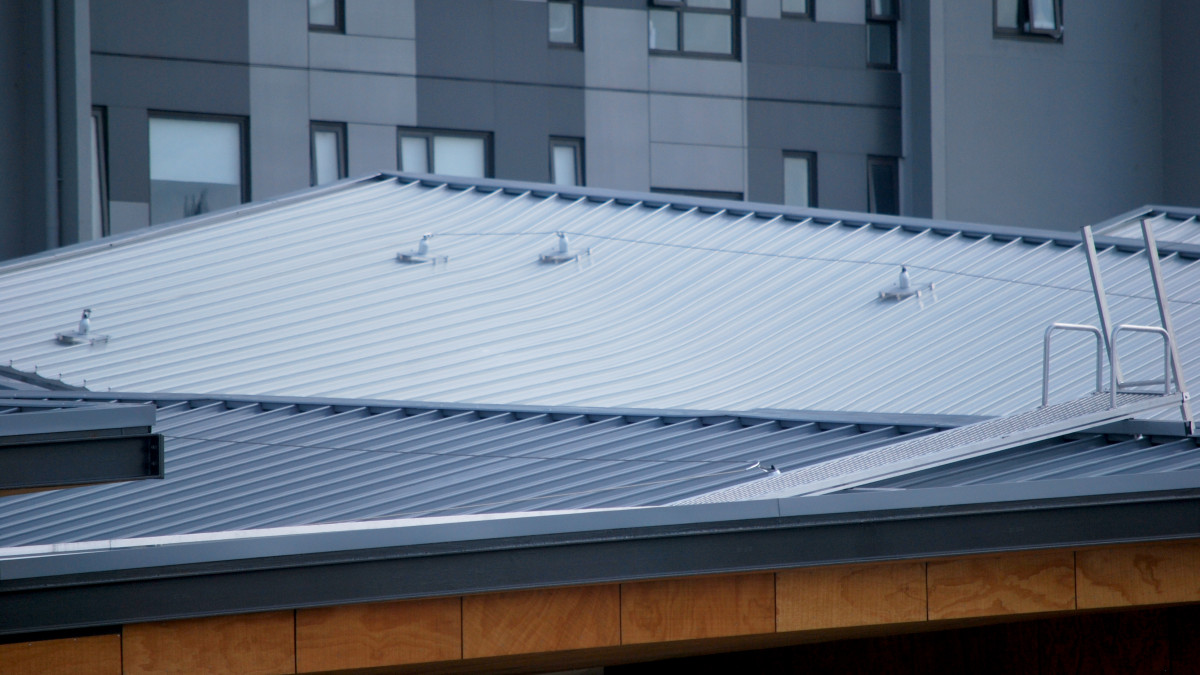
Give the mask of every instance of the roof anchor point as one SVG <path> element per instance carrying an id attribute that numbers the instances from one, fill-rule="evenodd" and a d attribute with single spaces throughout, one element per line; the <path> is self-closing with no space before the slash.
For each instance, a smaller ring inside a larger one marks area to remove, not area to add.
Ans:
<path id="1" fill-rule="evenodd" d="M 396 258 L 397 262 L 409 264 L 414 264 L 431 263 L 435 265 L 440 262 L 444 263 L 448 262 L 448 256 L 443 255 L 439 256 L 430 254 L 430 249 L 429 240 L 433 238 L 434 233 L 426 233 L 422 237 L 418 245 L 417 249 L 404 252 L 397 253 Z"/>
<path id="2" fill-rule="evenodd" d="M 580 250 L 571 250 L 566 231 L 556 231 L 557 241 L 556 247 L 540 255 L 539 261 L 543 263 L 557 264 L 574 260 L 579 260 L 581 255 L 586 255 L 590 256 L 591 248 Z"/>
<path id="3" fill-rule="evenodd" d="M 89 308 L 85 308 L 82 312 L 79 321 L 75 330 L 56 333 L 55 337 L 57 342 L 64 345 L 71 345 L 85 343 L 95 344 L 109 341 L 109 335 L 104 335 L 94 334 L 90 332 L 91 326 L 90 318 L 93 311 Z"/>
<path id="4" fill-rule="evenodd" d="M 896 284 L 879 291 L 879 299 L 886 301 L 897 301 L 915 296 L 919 298 L 923 293 L 934 289 L 934 283 L 920 284 L 913 284 L 908 266 L 902 264 Z"/>

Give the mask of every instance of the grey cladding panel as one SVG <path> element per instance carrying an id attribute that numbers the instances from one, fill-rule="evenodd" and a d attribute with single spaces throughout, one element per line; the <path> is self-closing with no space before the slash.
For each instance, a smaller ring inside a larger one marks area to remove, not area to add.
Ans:
<path id="1" fill-rule="evenodd" d="M 101 0 L 90 4 L 93 51 L 100 52 L 245 63 L 249 61 L 249 13 L 247 0 L 207 0 L 203 2 L 163 2 L 159 0 Z"/>
<path id="2" fill-rule="evenodd" d="M 810 66 L 845 69 L 866 69 L 866 32 L 862 26 L 788 19 L 775 20 L 747 19 L 745 54 L 747 63 L 771 63 L 795 66 Z"/>
<path id="3" fill-rule="evenodd" d="M 852 152 L 885 156 L 899 156 L 901 147 L 900 110 L 815 104 L 804 104 L 752 100 L 747 103 L 749 142 L 750 147 L 821 151 Z"/>
<path id="4" fill-rule="evenodd" d="M 506 81 L 546 82 L 549 55 L 547 9 L 545 3 L 519 2 L 498 2 L 493 7 L 494 63 L 496 72 Z"/>
<path id="5" fill-rule="evenodd" d="M 309 79 L 304 71 L 296 69 L 253 66 L 251 70 L 251 122 L 249 126 L 251 179 L 252 195 L 259 200 L 301 189 L 310 185 L 309 150 L 310 121 L 307 107 Z"/>
<path id="6" fill-rule="evenodd" d="M 416 124 L 416 78 L 409 76 L 402 76 L 316 71 L 309 71 L 310 85 L 310 116 L 315 120 L 407 125 Z"/>
<path id="7" fill-rule="evenodd" d="M 346 33 L 350 35 L 361 35 L 397 38 L 416 38 L 415 13 L 415 0 L 350 0 L 346 4 Z"/>
<path id="8" fill-rule="evenodd" d="M 309 64 L 312 68 L 393 74 L 416 74 L 416 44 L 414 40 L 346 35 L 332 33 L 312 32 L 309 38 Z"/>
<path id="9" fill-rule="evenodd" d="M 549 136 L 583 137 L 583 92 L 579 90 L 515 85 L 495 85 L 495 176 L 500 177 L 544 182 L 550 180 L 549 165 Z"/>
<path id="10" fill-rule="evenodd" d="M 101 105 L 117 105 L 158 110 L 247 116 L 250 112 L 249 97 L 249 68 L 245 65 L 238 65 L 116 56 L 94 55 L 92 61 L 94 103 Z"/>
<path id="11" fill-rule="evenodd" d="M 148 115 L 146 109 L 109 106 L 107 110 L 108 144 L 109 198 L 115 202 L 149 202 L 149 146 Z"/>
<path id="12" fill-rule="evenodd" d="M 348 171 L 350 176 L 358 176 L 380 171 L 394 171 L 397 167 L 397 130 L 395 126 L 387 125 L 347 124 L 347 147 Z"/>
<path id="13" fill-rule="evenodd" d="M 424 127 L 466 130 L 490 131 L 496 128 L 496 84 L 489 82 L 477 82 L 419 77 L 416 84 L 417 114 L 417 124 Z"/>
<path id="14" fill-rule="evenodd" d="M 648 85 L 649 62 L 647 36 L 647 20 L 645 11 L 629 11 L 604 7 L 594 7 L 588 3 L 584 11 L 584 58 L 586 62 L 586 83 L 589 88 L 603 88 L 645 90 Z"/>
<path id="15" fill-rule="evenodd" d="M 286 65 L 303 68 L 308 65 L 308 25 L 306 5 L 292 0 L 254 0 L 249 3 L 249 57 L 252 64 Z"/>
<path id="16" fill-rule="evenodd" d="M 878 70 L 850 70 L 819 67 L 801 67 L 767 63 L 752 63 L 747 65 L 747 88 L 749 97 L 753 99 L 831 103 L 892 108 L 899 108 L 901 104 L 901 75 L 897 72 Z"/>
<path id="17" fill-rule="evenodd" d="M 818 191 L 821 207 L 835 209 L 859 211 L 866 211 L 868 207 L 867 170 L 867 156 L 863 155 L 834 152 L 818 153 L 817 159 L 818 175 Z"/>
<path id="18" fill-rule="evenodd" d="M 493 58 L 494 33 L 492 15 L 493 0 L 416 0 L 416 23 L 420 38 L 417 42 L 417 61 L 420 74 L 485 79 L 495 79 L 496 73 Z"/>

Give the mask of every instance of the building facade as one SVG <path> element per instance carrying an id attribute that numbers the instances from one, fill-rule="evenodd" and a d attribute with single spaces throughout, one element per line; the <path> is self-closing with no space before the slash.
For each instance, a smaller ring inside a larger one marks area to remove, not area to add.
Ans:
<path id="1" fill-rule="evenodd" d="M 1050 0 L 599 0 L 230 0 L 200 3 L 141 0 L 19 0 L 0 7 L 0 81 L 13 95 L 0 99 L 0 117 L 12 131 L 0 147 L 0 257 L 13 257 L 276 196 L 347 176 L 394 170 L 564 183 L 1042 227 L 1075 227 L 1145 203 L 1200 202 L 1200 141 L 1187 130 L 1196 118 L 1200 47 L 1186 37 L 1200 24 L 1200 10 L 1185 0 L 1154 0 L 1147 4 Z"/>

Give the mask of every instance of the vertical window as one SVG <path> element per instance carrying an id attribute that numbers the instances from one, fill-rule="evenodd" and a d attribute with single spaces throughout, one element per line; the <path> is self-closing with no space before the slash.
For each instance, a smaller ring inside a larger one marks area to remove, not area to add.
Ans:
<path id="1" fill-rule="evenodd" d="M 575 186 L 584 185 L 583 166 L 583 140 L 578 138 L 552 138 L 550 143 L 551 153 L 551 180 L 555 185 Z"/>
<path id="2" fill-rule="evenodd" d="M 888 215 L 899 215 L 899 192 L 898 159 L 890 157 L 868 157 L 868 206 L 870 212 Z"/>
<path id="3" fill-rule="evenodd" d="M 581 46 L 582 30 L 581 22 L 582 18 L 582 10 L 580 0 L 549 0 L 547 4 L 548 18 L 548 38 L 551 45 L 577 48 Z"/>
<path id="4" fill-rule="evenodd" d="M 103 108 L 96 108 L 92 110 L 91 123 L 91 217 L 90 232 L 93 239 L 109 234 L 108 208 L 106 115 Z"/>
<path id="5" fill-rule="evenodd" d="M 160 223 L 237 205 L 247 200 L 245 184 L 244 119 L 201 116 L 152 114 L 149 121 L 151 224 Z"/>
<path id="6" fill-rule="evenodd" d="M 649 12 L 649 47 L 652 52 L 665 53 L 671 52 L 692 54 L 702 56 L 737 56 L 739 52 L 738 18 L 739 14 L 736 0 L 652 0 Z"/>
<path id="7" fill-rule="evenodd" d="M 311 123 L 311 184 L 315 186 L 336 181 L 347 177 L 346 144 L 346 126 L 340 123 L 315 122 Z"/>
<path id="8" fill-rule="evenodd" d="M 782 4 L 781 9 L 784 16 L 809 19 L 813 19 L 812 5 L 814 0 L 782 0 Z"/>
<path id="9" fill-rule="evenodd" d="M 814 153 L 808 152 L 784 152 L 784 204 L 808 207 L 817 207 L 816 190 L 816 157 Z"/>
<path id="10" fill-rule="evenodd" d="M 344 0 L 309 0 L 308 13 L 310 31 L 344 32 Z"/>
<path id="11" fill-rule="evenodd" d="M 400 129 L 398 150 L 400 171 L 426 173 L 472 177 L 489 177 L 491 173 L 491 135 L 487 133 Z"/>
<path id="12" fill-rule="evenodd" d="M 899 18 L 898 0 L 867 0 L 867 63 L 871 68 L 896 69 L 896 56 L 897 22 Z"/>
<path id="13" fill-rule="evenodd" d="M 1062 10 L 1061 0 L 993 0 L 994 16 L 994 34 L 1000 36 L 1038 36 L 1061 40 L 1063 31 Z"/>

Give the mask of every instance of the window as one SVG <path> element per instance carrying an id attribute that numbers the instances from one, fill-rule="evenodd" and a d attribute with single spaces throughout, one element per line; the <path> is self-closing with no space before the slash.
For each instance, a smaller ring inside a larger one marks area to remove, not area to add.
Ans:
<path id="1" fill-rule="evenodd" d="M 584 185 L 583 164 L 583 140 L 578 138 L 551 138 L 550 146 L 551 152 L 551 180 L 555 185 L 576 186 Z"/>
<path id="2" fill-rule="evenodd" d="M 738 201 L 743 201 L 743 193 L 732 191 L 704 190 L 676 188 L 671 188 L 651 187 L 651 193 L 673 194 L 692 197 L 727 200 Z"/>
<path id="3" fill-rule="evenodd" d="M 899 215 L 899 196 L 898 163 L 897 158 L 887 157 L 868 157 L 868 208 L 871 213 L 890 215 Z"/>
<path id="4" fill-rule="evenodd" d="M 109 234 L 108 207 L 106 133 L 106 117 L 104 108 L 96 108 L 92 110 L 91 123 L 91 221 L 90 228 L 91 238 L 95 239 Z"/>
<path id="5" fill-rule="evenodd" d="M 237 205 L 247 200 L 245 154 L 244 149 L 245 127 L 244 119 L 238 118 L 160 113 L 152 113 L 149 121 L 151 209 L 151 224 L 160 223 Z"/>
<path id="6" fill-rule="evenodd" d="M 319 31 L 344 33 L 344 0 L 309 0 L 308 14 L 310 31 Z"/>
<path id="7" fill-rule="evenodd" d="M 313 122 L 311 126 L 311 184 L 315 186 L 336 181 L 347 177 L 346 146 L 346 128 L 343 123 Z"/>
<path id="8" fill-rule="evenodd" d="M 897 22 L 899 18 L 898 0 L 867 0 L 867 63 L 871 68 L 896 69 L 896 52 Z"/>
<path id="9" fill-rule="evenodd" d="M 784 204 L 808 207 L 813 207 L 817 206 L 816 191 L 816 157 L 814 153 L 808 152 L 784 152 Z"/>
<path id="10" fill-rule="evenodd" d="M 551 0 L 547 2 L 548 20 L 548 41 L 553 46 L 581 48 L 582 28 L 581 24 L 582 14 L 580 0 Z"/>
<path id="11" fill-rule="evenodd" d="M 654 53 L 682 53 L 703 56 L 719 56 L 736 57 L 738 53 L 738 9 L 736 0 L 652 0 L 649 12 L 649 48 Z"/>
<path id="12" fill-rule="evenodd" d="M 782 12 L 784 16 L 809 19 L 813 18 L 812 4 L 814 0 L 782 0 Z"/>
<path id="13" fill-rule="evenodd" d="M 401 172 L 430 173 L 471 177 L 491 177 L 491 134 L 487 133 L 401 129 L 399 133 L 399 164 Z"/>
<path id="14" fill-rule="evenodd" d="M 994 34 L 1002 36 L 1025 36 L 1044 37 L 1061 41 L 1063 31 L 1062 10 L 1061 0 L 994 0 Z"/>

